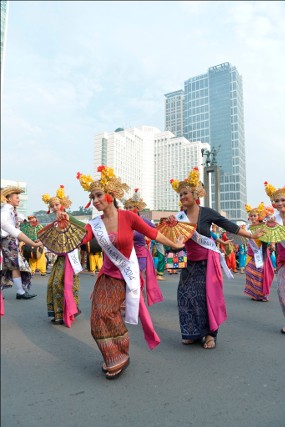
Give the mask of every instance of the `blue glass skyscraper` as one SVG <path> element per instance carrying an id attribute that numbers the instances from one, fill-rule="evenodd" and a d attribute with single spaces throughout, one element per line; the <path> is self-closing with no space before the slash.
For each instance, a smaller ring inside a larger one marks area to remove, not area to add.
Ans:
<path id="1" fill-rule="evenodd" d="M 221 179 L 220 190 L 221 210 L 225 212 L 230 219 L 236 221 L 241 220 L 245 221 L 247 217 L 244 207 L 246 203 L 246 172 L 244 126 L 243 88 L 242 79 L 235 66 L 228 63 L 225 63 L 209 68 L 207 73 L 190 78 L 184 82 L 184 97 L 183 132 L 185 137 L 190 141 L 196 141 L 207 142 L 217 150 L 217 162 L 221 169 Z M 212 185 L 212 205 L 215 209 L 214 185 Z"/>

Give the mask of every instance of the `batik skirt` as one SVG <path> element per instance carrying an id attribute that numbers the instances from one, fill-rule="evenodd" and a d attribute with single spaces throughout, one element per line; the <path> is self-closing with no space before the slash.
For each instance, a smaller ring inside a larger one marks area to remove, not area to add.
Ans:
<path id="1" fill-rule="evenodd" d="M 217 331 L 210 331 L 206 295 L 206 275 L 207 263 L 206 259 L 201 261 L 188 261 L 187 268 L 182 269 L 179 283 L 177 293 L 180 326 L 182 337 L 182 339 L 198 340 L 202 340 L 204 336 L 210 335 L 214 337 L 217 335 Z"/>
<path id="2" fill-rule="evenodd" d="M 252 258 L 248 263 L 246 266 L 246 285 L 244 291 L 244 293 L 253 299 L 257 301 L 266 301 L 268 300 L 267 296 L 263 293 L 263 267 L 261 268 L 257 268 L 255 264 L 254 258 Z"/>
<path id="3" fill-rule="evenodd" d="M 48 281 L 47 290 L 47 304 L 48 316 L 56 319 L 57 320 L 63 320 L 64 302 L 64 276 L 65 260 L 65 256 L 58 256 L 54 264 Z M 78 275 L 73 275 L 73 285 L 72 287 L 73 297 L 77 306 L 79 306 L 79 299 L 80 283 Z"/>
<path id="4" fill-rule="evenodd" d="M 1 246 L 3 258 L 3 261 L 1 273 L 1 289 L 4 289 L 13 286 L 12 274 L 13 270 L 19 270 L 21 276 L 23 288 L 26 292 L 30 289 L 31 285 L 31 270 L 28 262 L 24 259 L 19 250 L 18 244 L 16 238 L 9 236 L 5 238 L 1 238 Z"/>
<path id="5" fill-rule="evenodd" d="M 129 356 L 129 335 L 121 314 L 120 308 L 126 297 L 126 285 L 124 280 L 118 279 L 102 274 L 97 280 L 95 284 L 92 298 L 91 319 L 91 333 L 97 344 L 107 368 L 113 368 L 127 361 Z"/>

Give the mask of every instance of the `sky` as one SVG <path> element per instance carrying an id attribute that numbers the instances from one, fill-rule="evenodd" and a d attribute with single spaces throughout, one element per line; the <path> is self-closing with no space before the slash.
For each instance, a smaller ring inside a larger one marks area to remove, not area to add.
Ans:
<path id="1" fill-rule="evenodd" d="M 120 127 L 125 128 L 144 125 L 157 127 L 164 131 L 164 94 L 184 88 L 184 81 L 194 76 L 206 73 L 208 68 L 227 61 L 236 66 L 243 79 L 248 204 L 256 206 L 262 201 L 269 203 L 263 184 L 265 180 L 279 188 L 285 184 L 285 115 L 285 2 L 264 1 L 34 1 L 10 1 L 2 90 L 1 123 L 1 178 L 27 182 L 30 212 L 47 209 L 40 197 L 45 193 L 54 194 L 61 183 L 73 202 L 72 210 L 86 204 L 86 194 L 75 178 L 77 171 L 93 175 L 94 137 L 99 132 L 111 132 Z"/>

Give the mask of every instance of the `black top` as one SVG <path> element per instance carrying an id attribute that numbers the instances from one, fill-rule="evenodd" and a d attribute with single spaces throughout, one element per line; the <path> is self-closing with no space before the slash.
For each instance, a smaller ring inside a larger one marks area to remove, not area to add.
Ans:
<path id="1" fill-rule="evenodd" d="M 213 223 L 231 233 L 237 234 L 240 228 L 238 225 L 231 221 L 230 221 L 216 211 L 212 209 L 207 207 L 203 207 L 199 206 L 199 213 L 197 227 L 196 231 L 200 234 L 207 237 L 211 237 L 210 230 Z M 187 214 L 186 210 L 185 212 L 186 216 Z"/>

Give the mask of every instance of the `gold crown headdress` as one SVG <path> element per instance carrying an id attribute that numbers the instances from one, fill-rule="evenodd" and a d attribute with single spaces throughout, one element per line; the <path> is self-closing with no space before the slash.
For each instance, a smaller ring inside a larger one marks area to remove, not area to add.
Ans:
<path id="1" fill-rule="evenodd" d="M 274 202 L 274 200 L 278 197 L 285 197 L 285 186 L 282 187 L 278 189 L 276 188 L 271 184 L 269 184 L 266 180 L 264 183 L 265 187 L 265 191 L 266 193 L 270 198 L 271 202 L 275 203 Z"/>
<path id="2" fill-rule="evenodd" d="M 139 190 L 137 187 L 135 190 L 134 188 L 134 193 L 132 197 L 124 201 L 124 207 L 127 208 L 131 206 L 132 207 L 133 207 L 139 211 L 143 210 L 147 205 L 146 204 L 140 196 Z"/>
<path id="3" fill-rule="evenodd" d="M 274 209 L 271 207 L 266 207 L 264 204 L 264 202 L 261 202 L 257 207 L 253 208 L 248 204 L 245 205 L 245 209 L 248 214 L 255 213 L 259 214 L 258 215 L 258 220 L 261 221 L 265 219 L 266 217 L 271 215 L 274 213 Z"/>
<path id="4" fill-rule="evenodd" d="M 47 213 L 50 213 L 50 205 L 56 202 L 58 202 L 61 204 L 62 208 L 66 209 L 70 207 L 72 203 L 68 196 L 65 196 L 64 187 L 64 185 L 59 185 L 61 186 L 57 189 L 56 194 L 55 196 L 50 196 L 50 195 L 46 193 L 42 195 L 42 198 L 43 202 L 49 205 L 49 209 L 48 209 Z"/>
<path id="5" fill-rule="evenodd" d="M 206 192 L 202 183 L 200 180 L 200 173 L 198 168 L 194 167 L 189 173 L 188 177 L 186 178 L 182 181 L 172 179 L 171 178 L 170 183 L 173 189 L 178 193 L 180 192 L 181 188 L 185 187 L 185 186 L 190 188 L 193 193 L 194 198 L 197 202 L 202 196 L 203 198 L 206 194 Z"/>
<path id="6" fill-rule="evenodd" d="M 85 191 L 91 192 L 98 189 L 110 195 L 112 195 L 119 200 L 123 198 L 124 192 L 129 190 L 129 186 L 126 184 L 121 182 L 121 179 L 116 176 L 113 168 L 105 166 L 99 166 L 96 171 L 101 173 L 101 177 L 99 180 L 95 180 L 89 175 L 85 175 L 78 172 L 76 177 Z M 87 209 L 90 205 L 91 201 L 86 206 Z"/>

